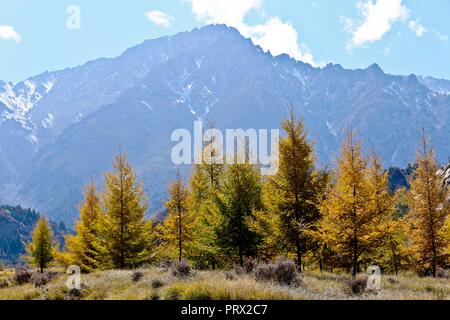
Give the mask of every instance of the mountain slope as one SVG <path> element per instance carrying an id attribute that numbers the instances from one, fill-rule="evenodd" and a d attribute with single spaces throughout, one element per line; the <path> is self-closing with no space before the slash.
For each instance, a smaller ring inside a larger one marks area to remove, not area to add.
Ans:
<path id="1" fill-rule="evenodd" d="M 112 156 L 118 153 L 119 147 L 127 152 L 140 177 L 144 180 L 154 211 L 159 209 L 169 180 L 175 176 L 169 153 L 174 143 L 169 140 L 172 130 L 179 128 L 192 129 L 194 119 L 212 120 L 218 128 L 279 128 L 281 117 L 286 114 L 287 102 L 292 102 L 305 121 L 311 137 L 316 143 L 316 150 L 321 164 L 331 164 L 338 152 L 344 129 L 351 126 L 359 132 L 367 147 L 377 149 L 387 165 L 405 166 L 413 158 L 422 126 L 431 136 L 443 162 L 450 153 L 450 146 L 444 138 L 450 133 L 450 96 L 428 78 L 387 75 L 376 63 L 365 70 L 349 70 L 330 64 L 323 68 L 315 68 L 284 55 L 274 57 L 240 35 L 237 30 L 221 25 L 214 25 L 168 37 L 147 41 L 126 51 L 119 57 L 112 59 L 99 59 L 79 67 L 45 74 L 29 79 L 39 93 L 39 100 L 29 91 L 20 95 L 20 87 L 28 88 L 26 84 L 16 84 L 16 96 L 26 97 L 25 108 L 15 108 L 13 103 L 0 98 L 0 115 L 15 109 L 18 116 L 1 116 L 0 129 L 0 159 L 0 184 L 4 189 L 4 201 L 13 202 L 18 201 L 46 212 L 50 217 L 71 222 L 77 216 L 76 205 L 80 199 L 83 185 L 92 177 L 100 183 L 102 172 L 110 169 Z M 17 145 L 12 149 L 10 141 Z M 186 174 L 190 168 L 182 168 Z M 18 110 L 26 110 L 23 115 Z"/>
<path id="2" fill-rule="evenodd" d="M 14 207 L 10 206 L 0 206 L 0 263 L 17 264 L 21 262 L 21 255 L 25 254 L 25 248 L 24 244 L 30 242 L 33 230 L 39 218 L 39 214 L 33 210 L 29 209 L 24 209 L 19 206 Z M 57 224 L 50 221 L 55 241 L 60 245 L 64 245 L 64 235 L 69 232 L 63 223 Z"/>

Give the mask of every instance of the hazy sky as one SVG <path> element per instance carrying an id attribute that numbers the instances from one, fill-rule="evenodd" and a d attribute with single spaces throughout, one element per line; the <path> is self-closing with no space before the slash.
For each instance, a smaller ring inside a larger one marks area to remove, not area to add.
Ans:
<path id="1" fill-rule="evenodd" d="M 296 58 L 317 66 L 322 66 L 329 62 L 339 63 L 348 68 L 364 68 L 377 61 L 387 73 L 428 75 L 450 79 L 450 1 L 446 0 L 218 0 L 56 0 L 0 0 L 0 80 L 17 81 L 50 70 L 55 70 L 76 66 L 97 58 L 118 56 L 124 50 L 145 40 L 188 30 L 211 23 L 225 23 L 239 29 L 241 33 L 274 54 L 287 53 Z"/>

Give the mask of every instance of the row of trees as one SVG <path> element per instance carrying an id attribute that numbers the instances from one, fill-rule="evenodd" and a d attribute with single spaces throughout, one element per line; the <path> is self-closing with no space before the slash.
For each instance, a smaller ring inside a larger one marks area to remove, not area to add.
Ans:
<path id="1" fill-rule="evenodd" d="M 354 277 L 365 265 L 374 264 L 382 266 L 386 271 L 397 272 L 401 269 L 412 269 L 435 276 L 439 267 L 447 267 L 450 238 L 448 215 L 449 211 L 449 192 L 442 184 L 435 155 L 424 135 L 417 157 L 417 169 L 410 179 L 410 190 L 401 189 L 394 193 L 389 190 L 388 177 L 379 157 L 375 153 L 366 157 L 353 131 L 347 132 L 335 170 L 318 169 L 312 144 L 308 139 L 302 122 L 291 109 L 289 116 L 282 124 L 285 135 L 280 142 L 279 170 L 276 175 L 264 178 L 260 176 L 258 166 L 247 164 L 222 165 L 214 148 L 208 148 L 201 165 L 195 165 L 188 185 L 179 174 L 169 189 L 169 199 L 166 203 L 167 218 L 161 223 L 144 219 L 147 203 L 141 184 L 136 181 L 136 175 L 124 155 L 119 155 L 114 162 L 115 171 L 105 175 L 104 193 L 98 193 L 92 182 L 87 186 L 75 235 L 66 237 L 66 251 L 52 253 L 61 263 L 78 265 L 85 271 L 113 268 L 133 268 L 143 264 L 165 259 L 188 259 L 200 268 L 222 267 L 236 263 L 244 264 L 246 259 L 255 258 L 268 261 L 280 256 L 295 259 L 300 272 L 305 266 L 331 270 L 341 267 L 350 271 Z M 29 252 L 41 267 L 39 243 L 43 220 L 37 226 Z"/>
<path id="2" fill-rule="evenodd" d="M 83 201 L 80 206 L 80 218 L 75 227 L 76 235 L 68 235 L 65 240 L 65 251 L 61 252 L 53 242 L 50 227 L 44 216 L 40 219 L 34 231 L 31 243 L 26 247 L 30 260 L 42 270 L 52 261 L 56 259 L 60 263 L 67 265 L 78 265 L 85 272 L 89 272 L 99 269 L 128 269 L 136 267 L 149 261 L 153 254 L 153 222 L 145 219 L 145 213 L 147 209 L 147 203 L 142 184 L 137 182 L 136 176 L 125 155 L 119 155 L 114 161 L 113 166 L 116 171 L 105 174 L 104 192 L 100 194 L 96 189 L 92 180 L 86 188 Z"/>

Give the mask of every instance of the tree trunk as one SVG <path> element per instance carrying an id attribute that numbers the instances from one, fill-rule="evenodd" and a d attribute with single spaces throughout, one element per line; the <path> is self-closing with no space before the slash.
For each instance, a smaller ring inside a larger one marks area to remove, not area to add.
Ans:
<path id="1" fill-rule="evenodd" d="M 296 246 L 297 260 L 297 269 L 300 274 L 302 271 L 302 254 L 301 249 L 300 238 L 299 240 L 297 236 L 296 242 Z"/>
<path id="2" fill-rule="evenodd" d="M 243 267 L 244 263 L 242 250 L 240 245 L 239 247 L 239 252 L 240 266 Z"/>
<path id="3" fill-rule="evenodd" d="M 352 278 L 356 278 L 356 277 L 358 270 L 358 258 L 356 250 L 356 245 L 354 245 L 355 250 L 354 250 L 353 254 L 353 258 L 352 273 Z"/>
<path id="4" fill-rule="evenodd" d="M 183 232 L 183 228 L 182 230 L 183 225 L 182 212 L 180 195 L 181 191 L 180 185 L 180 181 L 178 181 L 178 182 L 177 203 L 179 219 L 179 262 L 183 261 L 182 260 L 182 250 Z"/>
<path id="5" fill-rule="evenodd" d="M 125 269 L 125 254 L 124 249 L 125 251 L 124 245 L 125 247 L 124 234 L 125 231 L 124 228 L 125 219 L 124 214 L 124 188 L 123 184 L 124 174 L 123 169 L 124 171 L 123 164 L 123 160 L 121 157 L 120 168 L 120 230 L 121 228 L 120 243 L 121 249 L 120 256 L 120 262 L 119 264 L 121 269 Z"/>
<path id="6" fill-rule="evenodd" d="M 323 271 L 323 258 L 321 254 L 319 261 L 319 267 L 321 274 Z"/>
<path id="7" fill-rule="evenodd" d="M 437 264 L 436 259 L 437 261 L 436 256 L 437 256 L 436 252 L 436 248 L 434 244 L 433 245 L 433 251 L 432 268 L 433 278 L 436 278 Z"/>

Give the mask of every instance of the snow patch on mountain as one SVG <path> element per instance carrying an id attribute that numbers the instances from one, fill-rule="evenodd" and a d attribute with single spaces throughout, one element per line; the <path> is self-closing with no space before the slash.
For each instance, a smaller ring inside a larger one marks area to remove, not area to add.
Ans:
<path id="1" fill-rule="evenodd" d="M 150 111 L 154 111 L 152 107 L 151 108 L 151 104 L 150 106 L 146 101 L 141 101 L 142 104 L 147 107 Z"/>
<path id="2" fill-rule="evenodd" d="M 30 112 L 44 96 L 50 92 L 54 86 L 54 82 L 48 81 L 43 82 L 36 80 L 29 79 L 19 83 L 7 82 L 9 83 L 0 82 L 0 101 L 6 106 L 8 110 L 4 111 L 0 116 L 1 121 L 12 120 L 16 120 L 24 128 L 32 131 L 35 129 L 35 125 L 31 121 L 30 116 Z M 37 141 L 37 138 L 34 136 L 30 138 L 33 141 Z"/>
<path id="3" fill-rule="evenodd" d="M 438 79 L 430 77 L 418 77 L 418 80 L 432 91 L 442 95 L 450 95 L 450 80 Z"/>
<path id="4" fill-rule="evenodd" d="M 48 129 L 52 127 L 55 119 L 55 116 L 52 114 L 50 112 L 44 120 L 42 120 L 41 124 L 44 128 Z"/>
<path id="5" fill-rule="evenodd" d="M 46 92 L 46 93 L 50 92 L 52 89 L 54 85 L 54 83 L 50 81 L 49 81 L 45 83 L 43 83 L 44 88 L 45 86 Z"/>
<path id="6" fill-rule="evenodd" d="M 77 123 L 84 117 L 83 113 L 79 113 L 75 119 L 76 124 Z"/>

